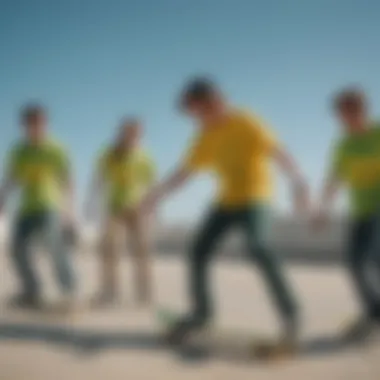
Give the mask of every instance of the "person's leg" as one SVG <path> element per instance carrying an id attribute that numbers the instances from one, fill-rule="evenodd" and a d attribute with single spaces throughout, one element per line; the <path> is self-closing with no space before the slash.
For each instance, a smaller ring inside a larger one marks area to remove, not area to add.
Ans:
<path id="1" fill-rule="evenodd" d="M 96 302 L 102 304 L 114 302 L 117 297 L 117 295 L 120 290 L 118 272 L 118 261 L 120 257 L 119 253 L 120 249 L 120 238 L 121 229 L 124 229 L 124 226 L 116 216 L 110 215 L 109 214 L 104 225 L 104 230 L 101 243 L 100 252 L 99 269 L 100 289 L 99 293 L 96 297 Z"/>
<path id="2" fill-rule="evenodd" d="M 288 280 L 285 275 L 284 270 L 277 257 L 270 247 L 269 241 L 270 223 L 270 211 L 268 205 L 259 203 L 253 205 L 242 211 L 239 216 L 240 222 L 243 227 L 248 240 L 249 255 L 258 265 L 264 277 L 267 286 L 282 319 L 285 336 L 284 338 L 294 341 L 297 337 L 298 331 L 298 309 L 294 294 Z"/>
<path id="3" fill-rule="evenodd" d="M 205 325 L 213 313 L 209 291 L 209 263 L 216 246 L 225 232 L 234 222 L 234 213 L 230 213 L 218 210 L 211 212 L 200 229 L 195 238 L 190 254 L 190 314 L 181 320 L 175 325 L 168 338 L 173 343 L 179 342 L 183 339 L 194 329 L 200 328 Z"/>
<path id="4" fill-rule="evenodd" d="M 135 285 L 137 288 L 137 301 L 140 303 L 146 303 L 152 300 L 152 288 L 151 283 L 152 277 L 148 243 L 147 225 L 141 217 L 134 212 L 132 210 L 127 216 L 126 220 L 128 229 L 130 233 L 130 240 L 132 244 L 133 255 L 135 262 Z"/>
<path id="5" fill-rule="evenodd" d="M 14 264 L 17 274 L 21 283 L 21 293 L 11 302 L 23 305 L 34 305 L 39 301 L 40 293 L 40 288 L 31 259 L 32 252 L 31 249 L 31 242 L 38 228 L 37 220 L 31 216 L 29 217 L 24 217 L 20 216 L 16 220 L 13 231 L 11 251 L 12 260 Z"/>
<path id="6" fill-rule="evenodd" d="M 42 233 L 48 250 L 53 262 L 53 266 L 58 284 L 63 294 L 68 297 L 73 297 L 75 290 L 75 279 L 72 260 L 73 260 L 72 253 L 70 251 L 68 242 L 64 239 L 64 226 L 59 214 L 55 212 L 46 212 L 41 215 L 42 221 Z"/>
<path id="7" fill-rule="evenodd" d="M 347 259 L 349 270 L 353 284 L 363 308 L 364 317 L 347 330 L 346 336 L 354 339 L 364 337 L 370 333 L 373 320 L 377 318 L 379 299 L 371 285 L 367 268 L 369 256 L 372 248 L 372 243 L 376 241 L 376 224 L 375 217 L 361 220 L 355 220 L 351 222 L 351 226 L 349 232 L 349 239 Z"/>
<path id="8" fill-rule="evenodd" d="M 380 322 L 380 212 L 378 212 L 374 220 L 374 225 L 372 235 L 371 243 L 368 254 L 368 258 L 367 269 L 369 269 L 369 274 L 367 270 L 369 289 L 371 292 L 373 300 L 372 313 L 373 318 L 377 321 L 378 325 Z"/>

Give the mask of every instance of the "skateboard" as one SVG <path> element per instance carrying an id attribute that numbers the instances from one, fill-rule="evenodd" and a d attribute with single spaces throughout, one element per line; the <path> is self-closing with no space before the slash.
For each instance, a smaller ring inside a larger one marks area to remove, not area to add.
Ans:
<path id="1" fill-rule="evenodd" d="M 183 353 L 201 357 L 214 357 L 244 360 L 250 360 L 264 359 L 264 357 L 274 345 L 274 341 L 269 339 L 261 334 L 257 334 L 252 331 L 241 329 L 231 329 L 218 326 L 208 326 L 190 334 L 185 340 L 178 345 L 171 347 L 177 350 L 179 350 Z M 166 336 L 178 319 L 178 314 L 165 310 L 161 310 L 158 315 L 159 323 L 161 327 L 161 335 L 164 342 Z"/>
<path id="2" fill-rule="evenodd" d="M 274 339 L 270 339 L 262 334 L 246 329 L 231 329 L 215 326 L 209 326 L 199 331 L 194 332 L 179 345 L 169 347 L 180 353 L 185 357 L 230 359 L 242 361 L 266 361 L 273 362 L 301 357 L 340 352 L 360 347 L 364 349 L 370 349 L 380 341 L 377 339 L 358 341 L 347 341 L 342 338 L 341 334 L 324 335 L 310 338 L 300 341 L 297 347 L 279 347 Z M 180 316 L 176 313 L 166 310 L 161 310 L 158 317 L 164 344 L 166 335 L 177 321 Z"/>

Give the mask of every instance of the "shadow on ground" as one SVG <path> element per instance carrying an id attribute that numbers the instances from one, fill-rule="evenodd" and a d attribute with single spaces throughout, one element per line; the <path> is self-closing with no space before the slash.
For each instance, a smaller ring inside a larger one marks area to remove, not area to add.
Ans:
<path id="1" fill-rule="evenodd" d="M 161 342 L 157 333 L 146 331 L 134 331 L 102 332 L 98 330 L 88 330 L 65 327 L 30 324 L 0 323 L 0 343 L 9 342 L 32 342 L 60 346 L 64 346 L 86 355 L 94 355 L 110 349 L 140 350 L 156 352 L 162 350 L 168 350 L 168 348 Z M 302 345 L 301 352 L 297 357 L 320 356 L 330 356 L 334 354 L 338 354 L 350 348 L 335 336 L 320 336 L 320 337 L 308 340 Z M 230 351 L 218 352 L 193 348 L 181 349 L 176 352 L 183 359 L 208 359 L 212 358 L 223 357 L 223 359 L 246 360 L 243 356 L 235 352 Z"/>
<path id="2" fill-rule="evenodd" d="M 97 330 L 82 330 L 66 327 L 29 324 L 19 324 L 5 323 L 0 325 L 0 342 L 9 341 L 24 341 L 42 343 L 65 346 L 69 346 L 86 351 L 101 350 L 112 348 L 139 349 L 148 349 L 155 350 L 164 348 L 159 339 L 158 335 L 153 333 L 140 331 L 128 332 L 101 332 Z"/>

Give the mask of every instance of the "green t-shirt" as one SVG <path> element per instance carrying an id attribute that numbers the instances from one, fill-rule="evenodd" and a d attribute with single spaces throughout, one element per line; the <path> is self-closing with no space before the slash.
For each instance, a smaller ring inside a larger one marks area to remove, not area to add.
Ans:
<path id="1" fill-rule="evenodd" d="M 33 145 L 26 142 L 20 142 L 14 146 L 9 155 L 7 169 L 8 175 L 21 190 L 21 198 L 20 213 L 26 214 L 58 208 L 62 198 L 63 186 L 69 175 L 70 167 L 68 156 L 64 148 L 52 140 L 48 140 L 38 145 Z"/>
<path id="2" fill-rule="evenodd" d="M 347 186 L 351 211 L 354 216 L 359 217 L 364 217 L 373 213 L 380 208 L 380 124 L 374 124 L 365 134 L 345 136 L 338 141 L 333 151 L 332 174 L 341 180 Z"/>
<path id="3" fill-rule="evenodd" d="M 113 213 L 117 213 L 128 207 L 133 207 L 139 202 L 144 194 L 155 179 L 156 169 L 153 161 L 148 153 L 140 147 L 130 152 L 119 154 L 118 155 L 112 147 L 107 149 L 100 157 L 98 164 L 98 169 L 105 186 L 107 202 L 109 211 Z"/>

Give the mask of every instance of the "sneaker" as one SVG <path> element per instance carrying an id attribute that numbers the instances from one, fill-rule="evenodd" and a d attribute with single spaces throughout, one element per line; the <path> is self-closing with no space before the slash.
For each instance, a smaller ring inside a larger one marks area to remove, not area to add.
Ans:
<path id="1" fill-rule="evenodd" d="M 15 308 L 41 309 L 42 303 L 40 297 L 36 295 L 27 294 L 23 294 L 17 295 L 11 298 L 9 302 L 10 307 Z"/>
<path id="2" fill-rule="evenodd" d="M 375 322 L 368 318 L 360 318 L 349 325 L 343 334 L 343 341 L 347 343 L 353 343 L 357 342 L 358 343 L 362 342 L 366 340 L 370 337 L 374 330 L 375 326 Z"/>
<path id="3" fill-rule="evenodd" d="M 282 359 L 287 357 L 292 356 L 298 351 L 299 347 L 299 326 L 296 320 L 289 320 L 285 326 L 285 330 L 281 338 L 276 342 L 265 341 L 261 342 L 253 347 L 253 351 L 254 355 L 261 359 Z"/>
<path id="4" fill-rule="evenodd" d="M 285 340 L 281 340 L 277 343 L 269 342 L 263 342 L 253 347 L 253 352 L 254 356 L 260 359 L 269 360 L 279 360 L 291 357 L 297 353 L 298 349 L 298 344 L 295 344 L 295 342 L 289 342 Z"/>
<path id="5" fill-rule="evenodd" d="M 188 317 L 174 323 L 173 327 L 169 329 L 169 330 L 165 337 L 164 336 L 164 341 L 170 345 L 180 345 L 187 341 L 189 337 L 206 327 L 206 321 L 204 318 L 192 317 Z"/>

